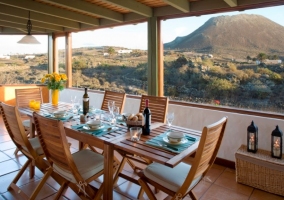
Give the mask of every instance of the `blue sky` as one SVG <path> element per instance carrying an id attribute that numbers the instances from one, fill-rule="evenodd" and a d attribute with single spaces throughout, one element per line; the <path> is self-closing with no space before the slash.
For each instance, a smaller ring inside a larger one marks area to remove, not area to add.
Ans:
<path id="1" fill-rule="evenodd" d="M 72 37 L 73 47 L 74 48 L 90 46 L 117 46 L 135 49 L 147 49 L 147 22 L 135 25 L 130 25 L 119 27 L 109 28 L 92 31 L 88 31 L 77 33 L 73 33 Z M 248 10 L 241 12 L 233 12 L 207 15 L 196 17 L 190 17 L 167 20 L 162 22 L 162 38 L 164 43 L 169 42 L 180 36 L 184 36 L 189 34 L 204 24 L 209 18 L 224 15 L 249 14 L 256 14 L 264 16 L 277 23 L 284 26 L 284 6 L 279 6 L 275 7 L 271 7 L 258 9 Z M 46 52 L 47 40 L 45 36 L 36 36 L 43 45 L 23 45 L 17 44 L 17 40 L 21 40 L 22 36 L 12 36 L 8 38 L 0 36 L 0 55 L 3 54 L 3 55 L 19 53 L 29 53 L 29 54 Z M 64 48 L 64 41 L 63 39 L 59 41 L 59 48 Z"/>

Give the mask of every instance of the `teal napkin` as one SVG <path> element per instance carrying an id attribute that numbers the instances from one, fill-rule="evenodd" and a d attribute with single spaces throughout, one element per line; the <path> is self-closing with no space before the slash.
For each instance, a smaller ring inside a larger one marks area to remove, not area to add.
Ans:
<path id="1" fill-rule="evenodd" d="M 115 127 L 112 126 L 108 124 L 104 124 L 103 128 L 96 130 L 87 130 L 82 127 L 86 125 L 87 124 L 81 124 L 77 125 L 72 125 L 71 128 L 75 130 L 77 130 L 88 133 L 92 135 L 94 135 L 98 137 L 100 137 L 104 135 L 109 133 L 110 132 L 119 130 L 119 128 Z"/>
<path id="2" fill-rule="evenodd" d="M 163 133 L 145 142 L 145 144 L 146 144 L 157 147 L 168 150 L 172 152 L 179 153 L 183 151 L 188 148 L 188 147 L 192 145 L 197 141 L 200 139 L 196 137 L 192 137 L 187 135 L 185 137 L 187 140 L 188 141 L 183 143 L 172 145 L 174 144 L 172 144 L 165 142 L 163 138 L 166 137 L 166 133 Z M 159 143 L 163 145 L 164 146 L 159 145 Z"/>

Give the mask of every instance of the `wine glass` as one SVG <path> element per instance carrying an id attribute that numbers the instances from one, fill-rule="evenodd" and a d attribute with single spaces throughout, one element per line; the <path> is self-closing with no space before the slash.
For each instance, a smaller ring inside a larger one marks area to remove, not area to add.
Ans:
<path id="1" fill-rule="evenodd" d="M 111 115 L 113 116 L 113 112 L 115 107 L 115 101 L 109 100 L 108 103 L 108 108 Z"/>
<path id="2" fill-rule="evenodd" d="M 167 122 L 169 129 L 168 131 L 170 132 L 171 130 L 171 126 L 174 119 L 174 112 L 168 112 L 166 116 Z"/>
<path id="3" fill-rule="evenodd" d="M 74 110 L 75 106 L 75 102 L 77 98 L 77 96 L 75 96 L 71 95 L 70 99 L 71 99 L 72 110 Z"/>
<path id="4" fill-rule="evenodd" d="M 120 108 L 116 106 L 115 106 L 113 110 L 114 117 L 117 119 L 120 115 Z"/>
<path id="5" fill-rule="evenodd" d="M 78 115 L 79 113 L 79 112 L 81 104 L 81 99 L 77 98 L 74 100 L 74 108 L 75 112 L 77 112 Z"/>

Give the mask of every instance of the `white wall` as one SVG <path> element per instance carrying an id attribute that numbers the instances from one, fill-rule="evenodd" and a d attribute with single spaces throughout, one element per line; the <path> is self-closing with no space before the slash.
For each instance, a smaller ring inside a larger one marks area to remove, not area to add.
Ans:
<path id="1" fill-rule="evenodd" d="M 260 149 L 270 150 L 271 140 L 271 132 L 275 129 L 276 125 L 279 125 L 280 129 L 284 131 L 284 121 L 275 119 L 253 116 L 224 112 L 191 107 L 174 105 L 170 104 L 168 110 L 175 112 L 175 119 L 173 123 L 175 125 L 198 130 L 202 130 L 203 127 L 217 121 L 223 117 L 228 115 L 228 122 L 225 133 L 219 152 L 217 156 L 224 159 L 228 160 L 235 161 L 235 153 L 241 144 L 246 144 L 246 140 L 247 128 L 253 120 L 258 127 L 259 139 L 258 145 Z M 140 100 L 136 99 L 131 99 L 127 98 L 125 105 L 124 112 L 134 113 L 138 112 Z M 83 91 L 69 90 L 66 89 L 61 92 L 60 101 L 70 102 L 70 96 L 73 95 L 83 96 Z M 90 99 L 90 104 L 100 109 L 103 98 L 103 94 L 89 93 Z"/>

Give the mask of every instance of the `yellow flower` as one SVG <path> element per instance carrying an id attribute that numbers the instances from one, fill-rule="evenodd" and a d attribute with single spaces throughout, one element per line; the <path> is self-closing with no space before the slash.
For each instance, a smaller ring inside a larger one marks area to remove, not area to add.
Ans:
<path id="1" fill-rule="evenodd" d="M 54 77 L 56 82 L 62 81 L 61 80 L 61 76 L 57 74 L 56 73 L 55 77 Z"/>
<path id="2" fill-rule="evenodd" d="M 60 74 L 62 80 L 65 80 L 63 81 L 67 80 L 67 78 L 66 74 Z"/>
<path id="3" fill-rule="evenodd" d="M 44 78 L 42 78 L 41 81 L 41 83 L 44 83 L 46 79 Z"/>
<path id="4" fill-rule="evenodd" d="M 41 80 L 42 83 L 46 83 L 48 88 L 49 89 L 53 90 L 57 89 L 62 90 L 64 89 L 65 83 L 67 79 L 67 75 L 65 74 L 59 74 L 55 72 L 53 73 L 44 75 L 42 79 Z"/>

